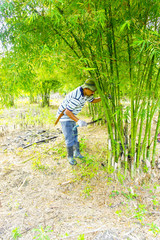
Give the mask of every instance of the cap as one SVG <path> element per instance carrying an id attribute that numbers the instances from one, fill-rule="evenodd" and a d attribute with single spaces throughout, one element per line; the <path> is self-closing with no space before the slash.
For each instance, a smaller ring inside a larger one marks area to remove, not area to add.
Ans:
<path id="1" fill-rule="evenodd" d="M 89 80 L 88 78 L 82 86 L 83 89 L 86 88 L 90 89 L 92 91 L 96 91 L 97 89 L 94 81 L 90 79 Z"/>

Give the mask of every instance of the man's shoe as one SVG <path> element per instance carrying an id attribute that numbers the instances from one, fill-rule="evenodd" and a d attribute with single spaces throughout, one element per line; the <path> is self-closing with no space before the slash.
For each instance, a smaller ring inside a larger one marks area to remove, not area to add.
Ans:
<path id="1" fill-rule="evenodd" d="M 76 160 L 72 158 L 68 158 L 70 164 L 72 165 L 76 165 L 77 163 L 77 161 Z"/>
<path id="2" fill-rule="evenodd" d="M 75 159 L 73 159 L 73 146 L 69 147 L 67 147 L 68 159 L 70 164 L 72 165 L 76 165 L 77 163 Z"/>
<path id="3" fill-rule="evenodd" d="M 77 142 L 74 146 L 74 150 L 75 148 L 74 153 L 74 157 L 77 158 L 81 158 L 81 159 L 85 157 L 81 155 L 79 146 L 79 142 Z"/>

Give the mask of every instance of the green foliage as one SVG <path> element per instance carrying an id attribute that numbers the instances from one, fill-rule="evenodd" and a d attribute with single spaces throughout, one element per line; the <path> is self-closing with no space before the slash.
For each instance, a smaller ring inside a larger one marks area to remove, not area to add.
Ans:
<path id="1" fill-rule="evenodd" d="M 63 158 L 66 157 L 66 147 L 65 149 L 63 145 L 62 147 L 60 146 L 57 148 L 52 149 L 57 152 L 56 153 L 59 155 L 59 156 Z"/>
<path id="2" fill-rule="evenodd" d="M 122 192 L 122 195 L 128 199 L 129 200 L 133 200 L 138 196 L 136 194 L 132 193 L 131 189 L 130 188 L 128 193 Z"/>
<path id="3" fill-rule="evenodd" d="M 48 166 L 46 166 L 42 164 L 40 159 L 33 159 L 32 162 L 32 167 L 34 170 L 47 171 L 48 170 Z"/>
<path id="4" fill-rule="evenodd" d="M 96 174 L 99 168 L 99 165 L 95 158 L 89 154 L 86 154 L 85 158 L 83 160 L 82 158 L 81 171 L 83 177 L 86 176 L 91 177 L 89 178 L 93 178 Z"/>
<path id="5" fill-rule="evenodd" d="M 76 239 L 79 240 L 85 240 L 84 234 L 80 234 L 78 238 Z"/>
<path id="6" fill-rule="evenodd" d="M 160 229 L 156 224 L 152 222 L 151 224 L 148 224 L 150 228 L 149 229 L 150 232 L 151 230 L 156 237 L 159 233 L 160 235 Z"/>
<path id="7" fill-rule="evenodd" d="M 50 229 L 52 228 L 48 226 L 44 229 L 41 225 L 38 229 L 33 229 L 33 231 L 38 232 L 37 235 L 32 239 L 41 240 L 50 240 L 49 235 L 48 237 L 48 233 L 53 232 L 54 231 Z"/>
<path id="8" fill-rule="evenodd" d="M 110 199 L 111 197 L 115 197 L 119 195 L 119 193 L 120 192 L 116 191 L 113 190 L 111 194 L 109 195 Z"/>
<path id="9" fill-rule="evenodd" d="M 135 213 L 134 217 L 140 221 L 142 221 L 146 214 L 147 210 L 145 205 L 139 204 L 138 203 L 138 207 L 135 209 Z"/>
<path id="10" fill-rule="evenodd" d="M 123 184 L 125 179 L 125 175 L 124 175 L 120 173 L 118 173 L 118 176 L 117 174 L 119 182 L 122 184 Z"/>
<path id="11" fill-rule="evenodd" d="M 152 196 L 153 200 L 152 198 L 153 208 L 154 208 L 159 206 L 159 202 L 156 197 L 157 196 Z"/>
<path id="12" fill-rule="evenodd" d="M 115 211 L 116 214 L 120 217 L 122 213 L 122 210 L 119 210 Z"/>
<path id="13" fill-rule="evenodd" d="M 84 151 L 85 150 L 87 146 L 86 139 L 85 138 L 81 138 L 80 141 L 80 151 Z"/>
<path id="14" fill-rule="evenodd" d="M 12 230 L 12 235 L 13 239 L 18 240 L 18 237 L 19 239 L 22 235 L 20 232 L 19 228 L 16 228 Z"/>
<path id="15" fill-rule="evenodd" d="M 83 193 L 85 198 L 89 197 L 91 192 L 92 192 L 92 190 L 89 184 L 87 184 L 82 192 L 82 195 Z"/>
<path id="16" fill-rule="evenodd" d="M 131 189 L 128 189 L 128 193 L 127 193 L 123 191 L 121 193 L 125 198 L 129 200 L 133 200 L 136 199 L 137 195 L 133 193 Z M 109 196 L 110 198 L 114 198 L 118 196 L 120 194 L 119 191 L 115 191 L 113 190 L 111 194 Z"/>
<path id="17" fill-rule="evenodd" d="M 85 179 L 87 180 L 91 179 L 95 176 L 96 176 L 97 173 L 99 169 L 99 164 L 96 160 L 96 158 L 88 154 L 84 154 L 87 155 L 81 160 L 81 164 L 78 165 L 78 169 L 72 169 L 73 174 L 75 175 L 77 180 Z M 86 192 L 90 192 L 90 189 L 88 188 L 87 187 Z"/>

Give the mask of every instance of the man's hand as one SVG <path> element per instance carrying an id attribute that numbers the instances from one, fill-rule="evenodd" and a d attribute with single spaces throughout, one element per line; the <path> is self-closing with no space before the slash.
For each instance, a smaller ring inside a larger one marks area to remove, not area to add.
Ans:
<path id="1" fill-rule="evenodd" d="M 100 96 L 99 98 L 94 98 L 92 102 L 90 103 L 97 103 L 101 101 L 101 100 Z"/>
<path id="2" fill-rule="evenodd" d="M 77 123 L 79 127 L 83 127 L 88 125 L 87 124 L 85 121 L 79 120 L 78 119 Z"/>

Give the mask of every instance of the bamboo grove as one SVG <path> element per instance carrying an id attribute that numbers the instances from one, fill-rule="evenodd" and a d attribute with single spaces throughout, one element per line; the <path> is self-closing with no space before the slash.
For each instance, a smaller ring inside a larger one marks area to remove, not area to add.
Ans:
<path id="1" fill-rule="evenodd" d="M 92 77 L 95 81 L 102 100 L 103 107 L 96 109 L 96 114 L 105 117 L 108 133 L 108 141 L 107 145 L 108 151 L 107 162 L 109 171 L 112 167 L 117 167 L 120 174 L 123 171 L 126 176 L 129 168 L 132 176 L 141 169 L 155 166 L 156 145 L 160 122 L 160 82 L 159 78 L 160 58 L 160 43 L 159 39 L 160 29 L 160 5 L 158 0 L 117 0 L 113 1 L 109 0 L 77 0 L 73 1 L 63 0 L 47 0 L 31 1 L 27 0 L 20 2 L 15 0 L 10 2 L 5 1 L 1 8 L 3 18 L 6 22 L 7 27 L 1 34 L 1 38 L 5 44 L 8 42 L 12 45 L 13 53 L 17 56 L 22 56 L 28 64 L 27 80 L 25 77 L 21 85 L 27 85 L 26 80 L 29 84 L 30 79 L 34 79 L 34 68 L 41 74 L 48 66 L 52 66 L 52 70 L 48 70 L 48 74 L 56 75 L 56 79 L 60 80 L 58 76 L 66 68 L 72 67 L 72 71 L 83 79 L 87 77 Z M 151 128 L 155 115 L 156 117 L 156 128 L 152 133 Z M 7 16 L 11 16 L 8 20 Z M 43 69 L 41 73 L 39 69 Z"/>

